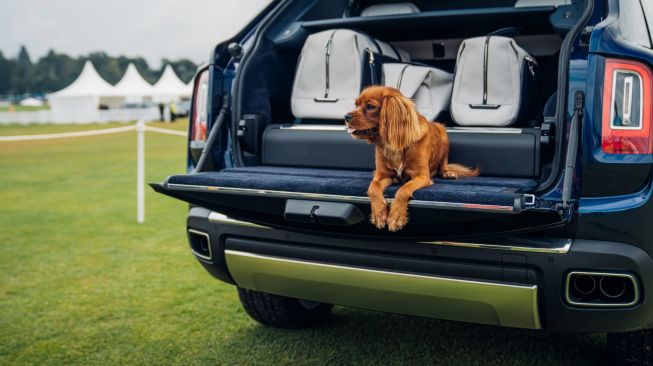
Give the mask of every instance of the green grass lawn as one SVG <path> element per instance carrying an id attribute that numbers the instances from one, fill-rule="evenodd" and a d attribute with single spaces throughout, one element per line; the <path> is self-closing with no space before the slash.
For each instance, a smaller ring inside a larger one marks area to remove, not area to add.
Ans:
<path id="1" fill-rule="evenodd" d="M 25 106 L 16 105 L 12 106 L 15 112 L 25 112 L 43 110 L 48 110 L 50 109 L 49 105 L 39 106 Z M 7 112 L 10 108 L 7 106 L 0 106 L 0 112 Z"/>
<path id="2" fill-rule="evenodd" d="M 328 323 L 309 330 L 292 331 L 266 328 L 249 319 L 240 306 L 234 288 L 211 278 L 192 257 L 185 240 L 185 204 L 146 190 L 146 224 L 136 225 L 136 179 L 135 132 L 70 139 L 0 143 L 0 364 L 53 365 L 155 365 L 290 364 L 397 365 L 401 364 L 482 365 L 597 365 L 606 359 L 603 336 L 564 334 L 506 329 L 394 315 L 337 307 Z M 148 132 L 146 136 L 147 181 L 157 181 L 184 169 L 184 138 Z M 78 126 L 5 127 L 0 127 L 0 135 L 54 132 L 82 129 Z M 156 126 L 184 130 L 184 122 Z M 82 128 L 107 128 L 106 124 Z"/>

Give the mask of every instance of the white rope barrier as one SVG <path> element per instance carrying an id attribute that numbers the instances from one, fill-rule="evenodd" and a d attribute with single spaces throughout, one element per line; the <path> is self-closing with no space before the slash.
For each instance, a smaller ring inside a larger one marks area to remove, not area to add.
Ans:
<path id="1" fill-rule="evenodd" d="M 178 131 L 169 129 L 154 127 L 150 126 L 146 126 L 146 130 L 149 131 L 156 132 L 173 135 L 181 136 L 186 137 L 187 133 L 182 131 Z"/>
<path id="2" fill-rule="evenodd" d="M 6 136 L 0 136 L 0 142 L 22 141 L 55 139 L 66 138 L 90 136 L 117 133 L 134 130 L 136 129 L 136 125 L 127 126 L 114 128 L 72 132 L 48 134 L 28 135 Z M 145 130 L 154 132 L 186 137 L 187 133 L 186 132 L 149 126 L 145 126 Z"/>
<path id="3" fill-rule="evenodd" d="M 137 131 L 137 223 L 142 224 L 145 220 L 145 139 L 144 132 L 148 131 L 178 136 L 188 136 L 185 132 L 162 128 L 148 126 L 140 119 L 136 124 L 122 127 L 94 130 L 62 133 L 34 135 L 0 136 L 0 142 L 43 140 L 100 135 L 124 132 L 135 130 Z"/>
<path id="4" fill-rule="evenodd" d="M 99 135 L 124 132 L 129 131 L 136 129 L 134 125 L 127 126 L 114 128 L 94 130 L 50 134 L 28 135 L 6 136 L 0 136 L 0 142 L 7 141 L 20 141 L 39 140 L 43 140 L 65 138 L 88 136 Z"/>

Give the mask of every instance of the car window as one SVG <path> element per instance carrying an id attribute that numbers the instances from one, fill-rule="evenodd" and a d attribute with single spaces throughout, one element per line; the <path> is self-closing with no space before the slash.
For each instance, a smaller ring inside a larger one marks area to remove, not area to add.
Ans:
<path id="1" fill-rule="evenodd" d="M 653 43 L 653 1 L 649 0 L 640 0 L 645 15 L 646 21 L 648 28 L 649 35 L 651 43 Z"/>

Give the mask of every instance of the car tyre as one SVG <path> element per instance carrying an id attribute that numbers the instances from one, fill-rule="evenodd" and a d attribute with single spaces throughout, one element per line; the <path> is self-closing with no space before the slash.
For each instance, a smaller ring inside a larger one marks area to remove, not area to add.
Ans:
<path id="1" fill-rule="evenodd" d="M 621 333 L 614 333 L 608 334 L 607 339 L 608 353 L 611 360 L 611 365 L 626 365 L 630 366 L 639 365 L 653 365 L 653 329 L 647 329 L 638 331 Z"/>
<path id="2" fill-rule="evenodd" d="M 249 316 L 260 323 L 264 325 L 282 328 L 287 328 L 296 329 L 309 327 L 327 319 L 331 310 L 334 305 L 310 301 L 303 300 L 246 289 L 238 287 L 238 292 L 241 304 Z"/>

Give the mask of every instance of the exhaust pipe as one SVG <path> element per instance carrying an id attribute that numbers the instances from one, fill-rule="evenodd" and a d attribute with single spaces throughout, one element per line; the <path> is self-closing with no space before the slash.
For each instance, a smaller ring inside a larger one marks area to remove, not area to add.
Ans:
<path id="1" fill-rule="evenodd" d="M 624 273 L 596 272 L 584 271 L 573 271 L 568 274 L 565 289 L 566 302 L 571 305 L 586 307 L 625 307 L 635 305 L 640 299 L 639 286 L 635 275 Z"/>
<path id="2" fill-rule="evenodd" d="M 579 293 L 583 295 L 590 295 L 595 290 L 596 286 L 596 282 L 593 276 L 582 274 L 584 275 L 579 275 L 574 277 L 573 283 L 575 290 Z"/>
<path id="3" fill-rule="evenodd" d="M 601 294 L 609 298 L 617 298 L 621 296 L 625 293 L 626 287 L 626 281 L 624 277 L 609 276 L 605 276 L 600 279 L 599 283 L 599 287 Z"/>
<path id="4" fill-rule="evenodd" d="M 205 232 L 196 229 L 188 228 L 188 238 L 190 247 L 192 252 L 196 257 L 209 261 L 213 260 L 211 249 L 211 242 L 209 234 Z"/>

